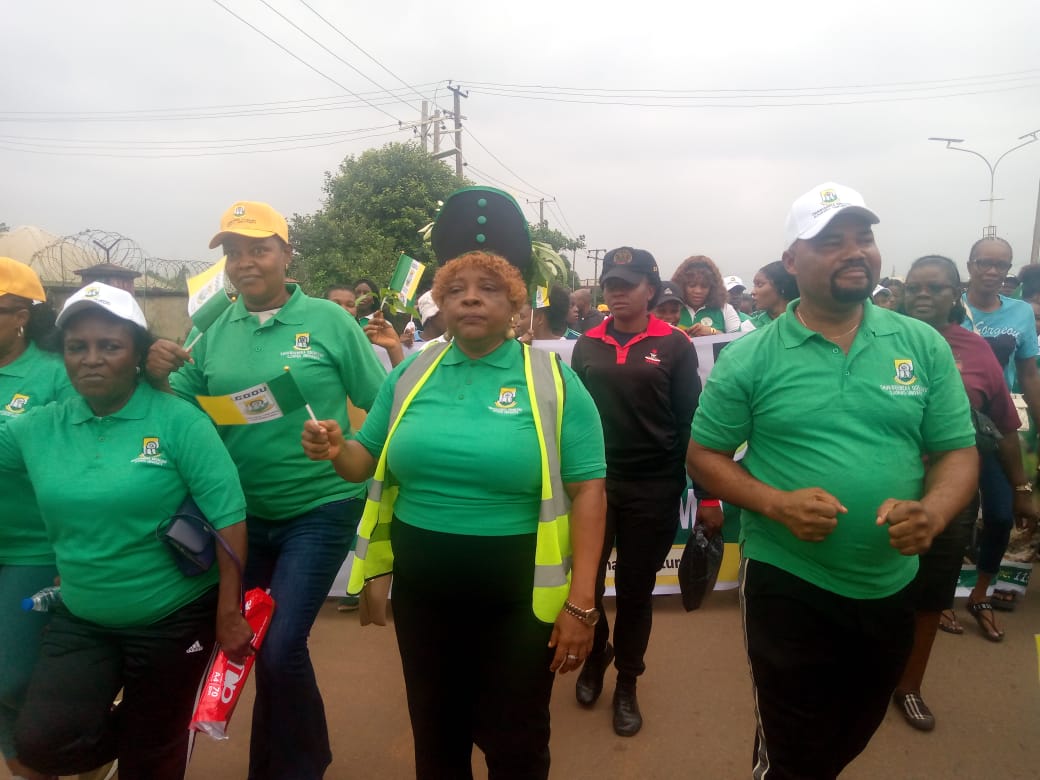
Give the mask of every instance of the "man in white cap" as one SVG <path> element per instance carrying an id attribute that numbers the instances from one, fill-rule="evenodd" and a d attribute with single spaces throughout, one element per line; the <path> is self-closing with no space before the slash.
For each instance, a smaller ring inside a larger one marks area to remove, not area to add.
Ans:
<path id="1" fill-rule="evenodd" d="M 783 264 L 798 281 L 801 297 L 790 303 L 778 326 L 730 344 L 719 356 L 693 422 L 688 465 L 697 482 L 723 500 L 743 507 L 741 591 L 746 643 L 755 691 L 757 727 L 753 760 L 755 778 L 834 778 L 863 750 L 881 721 L 913 642 L 913 611 L 907 590 L 917 571 L 918 556 L 974 494 L 978 470 L 975 437 L 964 389 L 950 350 L 938 332 L 926 324 L 877 307 L 868 300 L 880 274 L 881 258 L 871 227 L 880 220 L 855 190 L 826 182 L 796 200 L 788 217 Z M 741 464 L 733 463 L 732 453 L 746 440 L 749 449 Z"/>

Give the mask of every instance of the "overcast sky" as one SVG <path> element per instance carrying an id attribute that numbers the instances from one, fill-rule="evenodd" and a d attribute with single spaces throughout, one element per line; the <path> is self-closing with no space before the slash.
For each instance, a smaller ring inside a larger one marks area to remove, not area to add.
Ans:
<path id="1" fill-rule="evenodd" d="M 630 244 L 653 251 L 665 273 L 690 254 L 708 254 L 728 273 L 749 277 L 762 265 L 780 257 L 785 212 L 795 197 L 828 178 L 855 187 L 882 219 L 876 231 L 886 271 L 904 272 L 914 257 L 939 251 L 963 265 L 968 247 L 986 224 L 990 175 L 982 160 L 926 140 L 930 135 L 960 138 L 992 161 L 1040 125 L 1040 4 L 1034 0 L 841 3 L 529 2 L 523 3 L 306 0 L 332 27 L 297 0 L 267 2 L 377 84 L 329 54 L 258 0 L 219 1 L 341 86 L 320 75 L 209 0 L 157 4 L 128 0 L 11 3 L 5 12 L 0 85 L 0 220 L 13 227 L 32 223 L 60 236 L 92 227 L 126 234 L 154 256 L 176 259 L 218 259 L 207 247 L 223 210 L 236 199 L 266 200 L 287 215 L 319 208 L 323 176 L 349 154 L 413 136 L 396 123 L 419 120 L 420 94 L 450 109 L 449 79 L 468 89 L 463 147 L 471 179 L 505 186 L 521 201 L 556 197 L 545 213 L 552 227 L 586 236 L 590 249 Z M 1040 182 L 1040 142 L 1010 154 L 996 171 L 995 225 L 1014 247 L 1016 261 L 1028 261 Z M 579 254 L 579 273 L 591 277 L 591 265 Z M 252 116 L 212 117 L 235 111 Z"/>

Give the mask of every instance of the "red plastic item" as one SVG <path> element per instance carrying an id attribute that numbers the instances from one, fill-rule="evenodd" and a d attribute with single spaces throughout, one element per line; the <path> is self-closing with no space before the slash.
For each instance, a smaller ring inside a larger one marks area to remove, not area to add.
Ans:
<path id="1" fill-rule="evenodd" d="M 230 660 L 222 650 L 217 653 L 202 684 L 196 709 L 190 725 L 191 730 L 202 732 L 218 740 L 227 739 L 227 729 L 242 689 L 255 660 L 255 655 L 250 656 L 241 664 Z M 255 588 L 245 593 L 244 616 L 255 635 L 251 643 L 255 651 L 259 651 L 274 612 L 275 602 L 265 590 Z"/>

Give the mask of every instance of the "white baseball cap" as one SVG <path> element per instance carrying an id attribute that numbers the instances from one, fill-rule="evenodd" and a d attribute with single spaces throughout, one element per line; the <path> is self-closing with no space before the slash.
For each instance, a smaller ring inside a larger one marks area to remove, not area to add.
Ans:
<path id="1" fill-rule="evenodd" d="M 439 308 L 433 299 L 431 291 L 428 291 L 420 296 L 416 303 L 416 307 L 420 316 L 420 323 L 424 324 L 430 319 L 439 313 Z"/>
<path id="2" fill-rule="evenodd" d="M 873 225 L 880 221 L 876 214 L 867 207 L 863 198 L 858 192 L 848 187 L 832 182 L 825 182 L 804 194 L 793 203 L 788 215 L 785 228 L 785 246 L 789 247 L 799 239 L 810 239 L 818 235 L 835 216 L 846 211 L 864 216 Z"/>
<path id="3" fill-rule="evenodd" d="M 725 290 L 730 291 L 739 286 L 746 290 L 747 286 L 739 276 L 728 276 L 723 279 Z"/>
<path id="4" fill-rule="evenodd" d="M 140 307 L 130 292 L 99 282 L 93 282 L 74 293 L 65 303 L 56 320 L 56 325 L 61 328 L 73 314 L 91 308 L 99 308 L 117 317 L 147 329 L 148 324 Z"/>

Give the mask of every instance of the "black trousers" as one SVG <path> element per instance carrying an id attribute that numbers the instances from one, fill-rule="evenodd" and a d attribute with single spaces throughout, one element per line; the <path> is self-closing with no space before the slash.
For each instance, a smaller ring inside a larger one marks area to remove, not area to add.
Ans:
<path id="1" fill-rule="evenodd" d="M 604 542 L 596 588 L 596 605 L 602 614 L 606 567 L 612 548 L 617 549 L 614 577 L 616 593 L 616 613 L 614 629 L 615 664 L 620 677 L 634 679 L 645 671 L 644 657 L 652 627 L 652 594 L 657 574 L 674 542 L 679 523 L 679 501 L 686 488 L 685 474 L 666 479 L 627 481 L 606 479 L 607 510 Z M 602 652 L 607 642 L 610 629 L 606 619 L 602 618 L 596 623 L 592 655 Z"/>
<path id="2" fill-rule="evenodd" d="M 752 673 L 758 722 L 753 759 L 753 778 L 769 780 L 827 780 L 835 777 L 864 749 L 883 718 L 913 643 L 914 619 L 910 585 L 891 597 L 873 600 L 850 599 L 822 589 L 776 567 L 755 560 L 745 560 L 742 573 L 741 598 L 747 649 Z"/>
<path id="3" fill-rule="evenodd" d="M 30 767 L 46 774 L 72 775 L 94 769 L 118 757 L 121 780 L 180 780 L 184 775 L 189 755 L 189 724 L 200 685 L 215 645 L 216 588 L 152 625 L 130 628 L 109 628 L 76 618 L 64 607 L 56 610 L 42 640 L 40 653 L 16 727 L 15 737 L 19 758 Z M 113 700 L 122 687 L 122 703 L 113 708 Z"/>
<path id="4" fill-rule="evenodd" d="M 392 609 L 405 680 L 415 748 L 416 775 L 419 780 L 455 780 L 471 777 L 471 756 L 474 743 L 484 752 L 491 780 L 508 778 L 545 779 L 549 770 L 549 704 L 554 676 L 549 670 L 552 654 L 548 646 L 553 626 L 537 620 L 532 611 L 535 535 L 484 537 L 436 533 L 411 526 L 395 518 L 390 530 L 395 555 Z"/>

